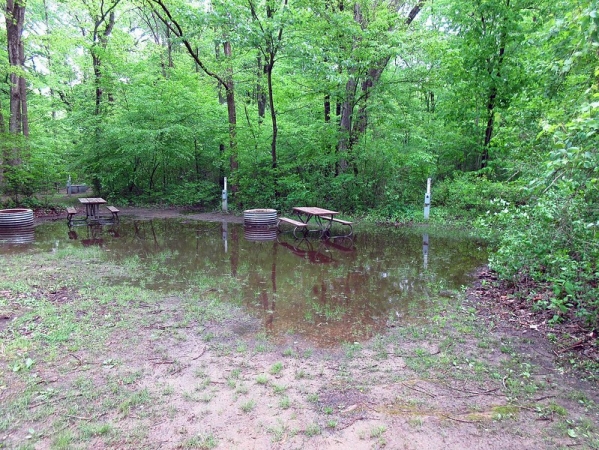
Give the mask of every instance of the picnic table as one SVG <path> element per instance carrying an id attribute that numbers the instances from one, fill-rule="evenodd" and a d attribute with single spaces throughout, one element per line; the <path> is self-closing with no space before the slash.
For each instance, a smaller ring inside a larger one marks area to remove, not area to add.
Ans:
<path id="1" fill-rule="evenodd" d="M 331 228 L 334 216 L 340 213 L 339 212 L 317 207 L 293 207 L 292 209 L 293 213 L 297 216 L 300 222 L 307 224 L 314 218 L 314 222 L 318 227 L 318 229 L 323 235 Z"/>
<path id="2" fill-rule="evenodd" d="M 79 202 L 85 206 L 86 210 L 86 218 L 88 219 L 99 220 L 99 206 L 108 202 L 102 198 L 79 198 Z"/>
<path id="3" fill-rule="evenodd" d="M 279 230 L 281 222 L 287 223 L 294 226 L 294 236 L 299 228 L 301 229 L 305 235 L 310 231 L 314 231 L 319 232 L 322 237 L 328 234 L 334 221 L 335 222 L 349 227 L 349 233 L 345 236 L 350 236 L 352 233 L 352 222 L 347 221 L 335 218 L 335 216 L 339 214 L 339 212 L 317 207 L 293 207 L 292 210 L 297 219 L 282 217 L 279 218 Z M 309 230 L 308 225 L 310 223 L 316 224 L 316 229 Z"/>

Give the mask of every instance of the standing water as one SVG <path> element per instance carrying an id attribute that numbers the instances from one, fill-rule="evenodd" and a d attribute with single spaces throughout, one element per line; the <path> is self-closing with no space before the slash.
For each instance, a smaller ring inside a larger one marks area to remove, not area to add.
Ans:
<path id="1" fill-rule="evenodd" d="M 179 291 L 207 286 L 222 291 L 221 299 L 230 299 L 261 318 L 265 331 L 275 337 L 294 332 L 320 346 L 329 346 L 344 342 L 361 341 L 383 331 L 391 321 L 411 321 L 423 314 L 429 298 L 441 291 L 456 291 L 469 282 L 469 273 L 486 262 L 486 249 L 480 242 L 464 237 L 430 234 L 412 229 L 378 228 L 360 231 L 353 237 L 296 239 L 288 233 L 250 232 L 238 224 L 181 221 L 172 219 L 150 220 L 126 221 L 113 225 L 82 226 L 70 228 L 63 222 L 43 224 L 35 228 L 35 242 L 25 245 L 12 245 L 0 242 L 0 254 L 25 251 L 42 252 L 68 247 L 97 246 L 116 262 L 139 268 L 144 287 L 161 291 Z"/>

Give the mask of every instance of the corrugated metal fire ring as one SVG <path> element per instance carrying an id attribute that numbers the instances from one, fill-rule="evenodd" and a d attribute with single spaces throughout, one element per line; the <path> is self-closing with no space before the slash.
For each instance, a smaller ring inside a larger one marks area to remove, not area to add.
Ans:
<path id="1" fill-rule="evenodd" d="M 277 222 L 277 210 L 273 209 L 254 209 L 250 210 L 244 210 L 244 225 L 247 227 L 266 227 L 275 226 Z"/>
<path id="2" fill-rule="evenodd" d="M 29 227 L 33 226 L 33 211 L 30 209 L 17 208 L 13 209 L 6 209 L 0 210 L 0 228 L 8 228 Z"/>

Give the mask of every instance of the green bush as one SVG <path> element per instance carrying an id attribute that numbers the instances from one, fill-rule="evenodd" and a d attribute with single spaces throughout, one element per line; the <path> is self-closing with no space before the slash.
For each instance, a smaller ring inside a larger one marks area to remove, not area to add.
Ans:
<path id="1" fill-rule="evenodd" d="M 555 320 L 559 320 L 561 314 L 573 307 L 591 324 L 599 323 L 597 312 L 599 308 L 599 294 L 598 279 L 599 241 L 596 234 L 599 223 L 589 223 L 586 218 L 588 206 L 582 199 L 575 197 L 563 197 L 563 191 L 554 190 L 546 193 L 538 201 L 531 205 L 515 206 L 503 201 L 498 202 L 503 209 L 488 214 L 478 221 L 478 227 L 490 237 L 496 239 L 496 245 L 490 256 L 490 267 L 497 271 L 500 277 L 516 282 L 523 278 L 529 278 L 537 282 L 548 283 L 553 287 L 554 297 L 547 303 L 547 307 L 555 310 Z"/>
<path id="2" fill-rule="evenodd" d="M 163 201 L 168 204 L 182 206 L 190 206 L 213 207 L 217 205 L 221 199 L 221 190 L 219 185 L 206 180 L 202 180 L 195 182 L 185 182 L 179 185 L 173 186 L 167 193 L 162 196 Z"/>
<path id="3" fill-rule="evenodd" d="M 502 182 L 489 180 L 486 176 L 473 172 L 459 173 L 452 179 L 447 179 L 433 185 L 432 200 L 434 205 L 447 207 L 459 213 L 471 212 L 474 216 L 479 213 L 496 212 L 503 209 L 502 201 L 512 205 L 526 203 L 527 192 L 523 190 L 520 182 Z"/>

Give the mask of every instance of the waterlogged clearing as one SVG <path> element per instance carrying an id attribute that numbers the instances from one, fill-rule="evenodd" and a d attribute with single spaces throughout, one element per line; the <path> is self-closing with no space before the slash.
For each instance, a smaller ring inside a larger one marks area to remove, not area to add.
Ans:
<path id="1" fill-rule="evenodd" d="M 468 251 L 444 254 L 437 244 L 447 238 L 430 236 L 426 267 L 421 234 L 404 238 L 392 231 L 384 240 L 375 233 L 357 233 L 354 252 L 322 252 L 337 262 L 316 263 L 272 242 L 244 242 L 243 230 L 229 223 L 225 237 L 219 227 L 217 244 L 209 244 L 214 228 L 194 224 L 198 244 L 191 253 L 189 240 L 175 252 L 166 242 L 170 232 L 148 232 L 148 223 L 137 223 L 138 234 L 131 237 L 124 222 L 117 238 L 101 235 L 102 245 L 82 246 L 80 236 L 69 241 L 65 224 L 49 224 L 36 230 L 36 243 L 24 251 L 4 251 L 0 268 L 0 445 L 9 448 L 256 448 L 391 448 L 395 449 L 446 448 L 599 448 L 596 385 L 577 379 L 555 365 L 552 350 L 532 332 L 519 333 L 481 318 L 468 295 L 461 290 L 466 270 L 444 271 L 472 257 L 479 245 L 474 243 Z M 112 239 L 128 239 L 139 258 L 129 257 L 125 247 L 111 244 Z M 372 242 L 387 242 L 388 254 L 378 249 L 365 257 Z M 361 266 L 362 278 L 354 281 L 346 275 Z M 236 273 L 231 272 L 234 245 L 238 245 Z M 197 256 L 202 245 L 212 257 Z M 53 234 L 61 225 L 65 240 Z"/>

